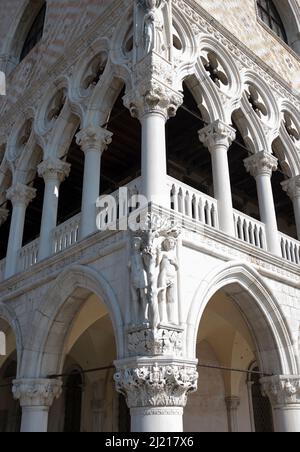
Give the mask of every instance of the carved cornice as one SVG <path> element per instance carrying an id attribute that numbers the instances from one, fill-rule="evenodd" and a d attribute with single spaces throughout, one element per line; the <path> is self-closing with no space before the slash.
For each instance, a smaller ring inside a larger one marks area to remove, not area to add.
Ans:
<path id="1" fill-rule="evenodd" d="M 262 390 L 264 394 L 268 396 L 271 402 L 273 407 L 296 404 L 300 405 L 300 376 L 275 376 L 271 377 L 267 377 L 260 380 L 262 386 Z"/>
<path id="2" fill-rule="evenodd" d="M 14 398 L 20 400 L 21 407 L 39 406 L 46 407 L 50 407 L 55 399 L 60 397 L 62 390 L 62 382 L 58 380 L 40 379 L 23 379 L 19 380 L 14 380 L 12 392 L 13 392 Z"/>
<path id="3" fill-rule="evenodd" d="M 36 189 L 27 186 L 20 183 L 17 183 L 7 190 L 7 199 L 11 201 L 13 205 L 21 205 L 27 207 L 30 202 L 35 198 L 36 194 Z"/>
<path id="4" fill-rule="evenodd" d="M 85 153 L 92 151 L 96 151 L 102 153 L 104 152 L 112 141 L 113 134 L 106 129 L 96 126 L 90 126 L 85 129 L 81 130 L 76 136 L 76 140 L 77 144 L 81 147 L 82 151 Z"/>
<path id="5" fill-rule="evenodd" d="M 120 368 L 114 377 L 117 391 L 126 397 L 129 408 L 148 407 L 184 407 L 187 402 L 187 398 L 188 394 L 197 391 L 197 386 L 198 374 L 195 366 L 169 362 L 169 364 L 165 363 L 159 364 L 143 365 L 135 367 Z"/>
<path id="6" fill-rule="evenodd" d="M 248 172 L 255 178 L 258 176 L 265 175 L 271 177 L 273 172 L 277 170 L 278 166 L 278 159 L 271 154 L 264 151 L 261 151 L 244 160 L 245 167 Z"/>
<path id="7" fill-rule="evenodd" d="M 71 165 L 58 159 L 50 158 L 41 163 L 38 167 L 38 172 L 39 176 L 44 178 L 45 181 L 54 179 L 60 181 L 58 182 L 63 182 L 65 178 L 69 176 Z"/>
<path id="8" fill-rule="evenodd" d="M 213 123 L 202 129 L 198 132 L 200 141 L 210 150 L 210 152 L 221 146 L 225 147 L 228 149 L 236 138 L 236 131 L 230 126 L 219 120 L 218 120 Z"/>
<path id="9" fill-rule="evenodd" d="M 291 199 L 292 200 L 293 200 L 300 197 L 300 176 L 297 176 L 281 183 L 283 189 L 288 195 Z"/>

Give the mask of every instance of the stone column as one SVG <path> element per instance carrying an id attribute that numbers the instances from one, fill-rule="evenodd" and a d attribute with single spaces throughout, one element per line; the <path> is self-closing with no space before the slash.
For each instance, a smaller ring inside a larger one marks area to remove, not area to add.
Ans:
<path id="1" fill-rule="evenodd" d="M 229 396 L 231 397 L 226 397 L 225 400 L 227 410 L 228 422 L 229 432 L 233 433 L 237 433 L 238 431 L 238 409 L 240 405 L 240 398 L 236 396 Z"/>
<path id="2" fill-rule="evenodd" d="M 235 232 L 233 212 L 232 198 L 230 176 L 228 161 L 228 150 L 237 135 L 233 128 L 219 120 L 217 121 L 199 131 L 199 135 L 200 141 L 210 150 L 212 161 L 213 180 L 214 188 L 214 196 L 218 202 L 218 213 L 220 230 L 232 236 L 235 236 Z"/>
<path id="3" fill-rule="evenodd" d="M 48 418 L 49 410 L 54 400 L 61 395 L 62 386 L 62 382 L 58 380 L 38 379 L 23 379 L 13 381 L 13 392 L 14 398 L 20 400 L 20 404 L 22 408 L 22 415 L 21 432 L 25 433 L 38 432 L 47 432 L 48 428 Z"/>
<path id="4" fill-rule="evenodd" d="M 300 432 L 300 376 L 277 376 L 262 378 L 261 382 L 263 393 L 269 397 L 273 410 L 274 426 L 275 432 L 280 432 L 291 433 Z"/>
<path id="5" fill-rule="evenodd" d="M 272 155 L 264 151 L 261 151 L 244 160 L 244 162 L 246 169 L 256 180 L 259 205 L 261 221 L 265 224 L 267 245 L 269 251 L 274 254 L 281 257 L 281 250 L 279 238 L 275 207 L 272 189 L 271 178 L 273 171 L 276 171 L 278 166 L 278 160 Z"/>
<path id="6" fill-rule="evenodd" d="M 8 217 L 9 211 L 8 209 L 0 208 L 0 226 L 2 226 L 6 221 Z"/>
<path id="7" fill-rule="evenodd" d="M 79 132 L 76 137 L 77 143 L 81 148 L 85 155 L 84 178 L 83 183 L 82 206 L 81 215 L 80 236 L 81 240 L 96 231 L 96 201 L 100 194 L 101 157 L 103 152 L 105 151 L 112 140 L 112 133 L 107 130 L 97 126 L 91 126 Z"/>
<path id="8" fill-rule="evenodd" d="M 124 105 L 129 108 L 132 115 L 140 120 L 142 128 L 142 162 L 141 166 L 142 180 L 142 185 L 141 192 L 147 199 L 148 203 L 152 202 L 163 207 L 170 208 L 170 194 L 167 187 L 167 166 L 165 125 L 167 120 L 171 117 L 175 115 L 178 108 L 182 102 L 182 95 L 167 87 L 155 89 L 150 82 L 151 88 L 143 90 L 144 86 L 138 88 L 124 97 Z"/>
<path id="9" fill-rule="evenodd" d="M 183 431 L 183 410 L 187 402 L 187 397 L 189 393 L 196 391 L 197 387 L 198 374 L 196 368 L 196 362 L 177 359 L 147 358 L 140 358 L 124 360 L 115 363 L 118 372 L 115 375 L 116 389 L 125 396 L 131 413 L 131 432 L 175 432 L 179 433 Z"/>
<path id="10" fill-rule="evenodd" d="M 52 237 L 51 235 L 53 230 L 57 225 L 57 214 L 60 184 L 64 181 L 65 177 L 68 177 L 70 170 L 70 165 L 61 161 L 62 160 L 50 158 L 41 163 L 38 168 L 39 177 L 43 177 L 45 183 L 45 187 L 43 208 L 41 228 L 39 248 L 39 252 L 38 256 L 40 261 L 52 254 Z"/>
<path id="11" fill-rule="evenodd" d="M 282 183 L 283 190 L 286 191 L 288 195 L 291 199 L 293 203 L 295 219 L 295 224 L 296 222 L 298 240 L 300 240 L 300 177 L 299 175 L 286 181 Z"/>
<path id="12" fill-rule="evenodd" d="M 6 261 L 5 278 L 8 278 L 12 276 L 17 272 L 18 254 L 22 246 L 24 227 L 26 209 L 28 205 L 36 195 L 36 190 L 20 183 L 17 183 L 7 191 L 7 197 L 12 203 L 13 208 L 12 215 L 8 245 Z"/>

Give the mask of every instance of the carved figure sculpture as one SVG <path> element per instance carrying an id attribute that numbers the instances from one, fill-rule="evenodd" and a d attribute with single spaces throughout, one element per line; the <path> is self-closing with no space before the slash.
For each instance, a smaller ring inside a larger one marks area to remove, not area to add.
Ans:
<path id="1" fill-rule="evenodd" d="M 134 237 L 133 239 L 131 260 L 129 263 L 129 267 L 131 275 L 131 295 L 132 299 L 133 319 L 137 325 L 142 317 L 144 322 L 147 322 L 148 318 L 148 307 L 147 292 L 148 282 L 147 273 L 144 267 L 142 252 L 142 239 L 139 237 Z"/>

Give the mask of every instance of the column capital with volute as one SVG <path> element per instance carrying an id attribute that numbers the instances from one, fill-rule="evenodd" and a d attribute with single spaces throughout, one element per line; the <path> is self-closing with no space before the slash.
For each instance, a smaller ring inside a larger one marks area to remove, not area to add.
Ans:
<path id="1" fill-rule="evenodd" d="M 264 175 L 271 177 L 273 172 L 278 169 L 278 159 L 271 154 L 265 151 L 261 151 L 249 157 L 244 160 L 244 164 L 247 171 L 255 178 L 259 176 Z"/>
<path id="2" fill-rule="evenodd" d="M 35 198 L 36 194 L 36 189 L 30 187 L 26 185 L 20 183 L 16 183 L 11 187 L 7 190 L 6 195 L 7 199 L 11 201 L 13 205 L 22 205 L 26 207 L 27 207 L 30 202 Z"/>
<path id="3" fill-rule="evenodd" d="M 108 130 L 95 125 L 91 125 L 80 131 L 76 136 L 76 141 L 77 143 L 85 154 L 91 151 L 97 151 L 102 154 L 107 148 L 112 141 L 113 134 Z"/>
<path id="4" fill-rule="evenodd" d="M 216 120 L 216 121 L 205 127 L 198 132 L 200 141 L 208 148 L 210 152 L 211 152 L 220 146 L 224 146 L 228 149 L 234 141 L 236 137 L 236 132 L 234 128 L 220 120 Z"/>
<path id="5" fill-rule="evenodd" d="M 59 182 L 63 182 L 65 178 L 69 176 L 71 167 L 71 165 L 56 158 L 48 158 L 41 163 L 38 167 L 38 172 L 39 176 L 43 178 L 45 181 L 50 180 L 58 180 Z"/>

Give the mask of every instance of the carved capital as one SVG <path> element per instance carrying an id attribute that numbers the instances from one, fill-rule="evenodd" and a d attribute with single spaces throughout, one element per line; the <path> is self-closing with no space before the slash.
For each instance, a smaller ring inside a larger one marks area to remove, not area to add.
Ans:
<path id="1" fill-rule="evenodd" d="M 62 389 L 62 382 L 58 380 L 40 379 L 22 379 L 20 380 L 14 380 L 13 385 L 13 392 L 14 398 L 20 400 L 21 407 L 40 406 L 50 407 L 55 399 L 60 397 Z"/>
<path id="2" fill-rule="evenodd" d="M 264 151 L 255 154 L 251 156 L 244 160 L 245 167 L 248 172 L 255 178 L 261 175 L 266 175 L 270 177 L 272 176 L 273 171 L 276 171 L 278 167 L 278 159 L 271 154 Z"/>
<path id="3" fill-rule="evenodd" d="M 81 130 L 76 136 L 76 142 L 81 148 L 84 153 L 91 151 L 97 151 L 103 153 L 107 149 L 108 145 L 112 142 L 112 138 L 113 134 L 106 129 L 96 126 L 90 126 L 85 129 Z"/>
<path id="4" fill-rule="evenodd" d="M 129 109 L 132 116 L 141 120 L 145 115 L 153 113 L 162 115 L 166 121 L 171 117 L 175 116 L 178 108 L 179 108 L 183 101 L 183 97 L 181 93 L 177 92 L 170 88 L 154 81 L 150 82 L 141 83 L 138 87 L 129 93 L 124 98 L 124 105 Z"/>
<path id="5" fill-rule="evenodd" d="M 235 129 L 221 121 L 217 119 L 217 121 L 202 129 L 198 132 L 200 141 L 208 148 L 210 152 L 214 151 L 217 147 L 223 146 L 228 149 L 236 138 L 236 133 Z"/>
<path id="6" fill-rule="evenodd" d="M 260 382 L 262 386 L 262 392 L 269 397 L 273 407 L 287 405 L 296 404 L 300 404 L 300 376 L 275 376 L 271 377 L 266 377 L 261 379 Z"/>
<path id="7" fill-rule="evenodd" d="M 5 223 L 8 217 L 9 211 L 8 209 L 0 208 L 0 226 Z"/>
<path id="8" fill-rule="evenodd" d="M 183 362 L 168 362 L 165 360 L 160 364 L 151 361 L 135 362 L 135 366 L 130 367 L 130 363 L 120 367 L 116 364 L 118 370 L 114 377 L 117 391 L 121 393 L 126 397 L 129 408 L 148 407 L 184 407 L 187 402 L 187 398 L 188 394 L 197 391 L 198 372 L 195 364 Z"/>
<path id="9" fill-rule="evenodd" d="M 128 330 L 128 351 L 131 356 L 173 356 L 180 357 L 182 356 L 183 340 L 183 330 L 174 326 L 174 327 L 168 325 L 164 326 L 160 325 L 158 328 L 142 327 L 144 326 L 133 328 Z"/>
<path id="10" fill-rule="evenodd" d="M 7 199 L 11 201 L 13 205 L 21 205 L 27 207 L 30 202 L 35 198 L 36 194 L 36 189 L 34 189 L 20 183 L 17 183 L 7 190 Z"/>
<path id="11" fill-rule="evenodd" d="M 39 176 L 44 178 L 45 181 L 54 179 L 60 181 L 58 182 L 63 182 L 65 178 L 69 176 L 71 165 L 58 159 L 50 158 L 41 163 L 38 167 L 38 172 Z"/>
<path id="12" fill-rule="evenodd" d="M 292 201 L 295 199 L 300 197 L 300 176 L 297 176 L 281 183 L 283 189 L 288 195 L 290 197 Z"/>
<path id="13" fill-rule="evenodd" d="M 237 410 L 240 405 L 241 399 L 240 401 L 240 397 L 234 396 L 228 396 L 230 397 L 225 397 L 225 401 L 226 405 L 228 411 L 233 411 Z"/>

